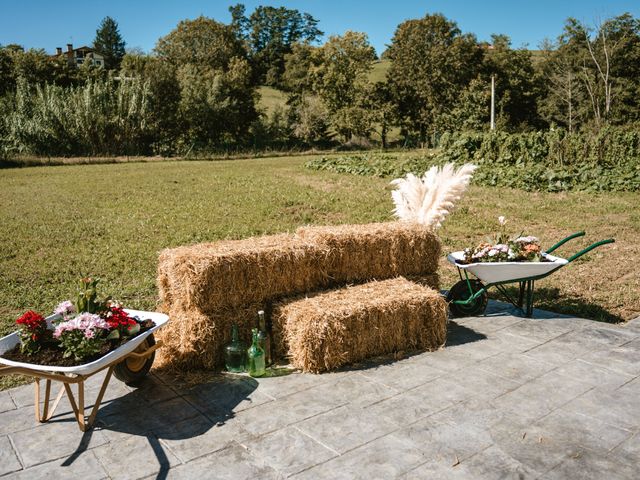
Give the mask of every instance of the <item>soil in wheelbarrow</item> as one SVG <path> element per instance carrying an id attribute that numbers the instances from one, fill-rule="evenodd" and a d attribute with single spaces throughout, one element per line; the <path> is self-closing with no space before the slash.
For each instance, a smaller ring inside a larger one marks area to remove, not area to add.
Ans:
<path id="1" fill-rule="evenodd" d="M 116 340 L 110 340 L 106 342 L 100 352 L 93 356 L 78 361 L 71 357 L 67 358 L 63 358 L 63 352 L 56 342 L 45 343 L 37 353 L 30 354 L 22 353 L 19 344 L 11 350 L 4 353 L 1 357 L 8 360 L 36 365 L 70 367 L 87 364 L 98 359 L 116 349 L 130 340 L 154 327 L 155 323 L 150 320 L 145 320 L 141 325 L 140 331 L 135 335 L 131 337 L 121 337 Z"/>

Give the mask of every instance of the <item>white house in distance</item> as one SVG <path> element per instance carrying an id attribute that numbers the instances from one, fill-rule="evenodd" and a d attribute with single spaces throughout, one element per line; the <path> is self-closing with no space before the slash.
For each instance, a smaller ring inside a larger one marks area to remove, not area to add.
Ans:
<path id="1" fill-rule="evenodd" d="M 64 53 L 61 47 L 57 47 L 55 57 L 65 56 L 69 65 L 81 66 L 83 64 L 87 63 L 91 65 L 95 65 L 100 67 L 104 67 L 104 57 L 89 46 L 84 46 L 74 49 L 72 44 L 67 44 L 67 49 Z"/>

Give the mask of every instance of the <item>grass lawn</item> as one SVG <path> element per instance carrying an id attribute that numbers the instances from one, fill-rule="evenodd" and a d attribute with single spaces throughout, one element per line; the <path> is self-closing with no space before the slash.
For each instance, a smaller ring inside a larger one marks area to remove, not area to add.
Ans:
<path id="1" fill-rule="evenodd" d="M 382 179 L 309 171 L 302 166 L 309 156 L 207 162 L 197 161 L 58 166 L 0 170 L 0 334 L 12 332 L 14 319 L 29 308 L 49 314 L 58 301 L 75 296 L 76 281 L 85 274 L 101 277 L 103 293 L 113 295 L 131 308 L 154 309 L 158 298 L 155 283 L 157 252 L 164 248 L 225 238 L 238 238 L 293 230 L 303 224 L 333 224 L 390 220 L 392 207 L 387 179 Z M 594 252 L 538 284 L 538 305 L 552 310 L 613 322 L 634 318 L 640 313 L 640 270 L 628 267 L 637 258 L 640 217 L 637 208 L 637 194 L 534 194 L 513 190 L 473 187 L 440 232 L 445 252 L 476 243 L 493 232 L 498 214 L 508 217 L 510 230 L 538 234 L 546 246 L 569 234 L 584 228 L 588 237 L 561 251 L 570 253 L 596 240 L 615 236 L 617 243 Z M 447 289 L 456 279 L 455 271 L 442 259 L 442 286 Z"/>

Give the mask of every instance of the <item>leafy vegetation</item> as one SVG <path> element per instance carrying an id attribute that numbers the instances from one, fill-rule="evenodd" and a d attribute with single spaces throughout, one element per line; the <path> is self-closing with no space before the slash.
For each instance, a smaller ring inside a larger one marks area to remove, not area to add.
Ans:
<path id="1" fill-rule="evenodd" d="M 610 127 L 597 134 L 569 135 L 561 130 L 520 134 L 492 133 L 473 133 L 458 135 L 445 134 L 441 139 L 439 150 L 426 152 L 420 155 L 376 154 L 351 155 L 313 159 L 305 164 L 311 169 L 383 177 L 399 177 L 410 173 L 421 174 L 430 167 L 452 161 L 458 163 L 473 162 L 480 166 L 473 179 L 476 185 L 518 188 L 529 191 L 546 191 L 553 192 L 571 190 L 600 191 L 640 191 L 640 132 Z"/>

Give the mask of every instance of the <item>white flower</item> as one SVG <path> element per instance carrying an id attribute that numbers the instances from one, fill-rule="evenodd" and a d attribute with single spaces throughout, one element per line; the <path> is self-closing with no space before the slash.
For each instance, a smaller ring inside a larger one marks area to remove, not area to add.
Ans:
<path id="1" fill-rule="evenodd" d="M 488 252 L 489 257 L 493 257 L 498 254 L 498 250 L 492 249 Z"/>
<path id="2" fill-rule="evenodd" d="M 76 309 L 72 302 L 68 300 L 62 302 L 58 305 L 54 311 L 57 315 L 58 314 L 65 316 L 72 313 L 75 313 Z"/>
<path id="3" fill-rule="evenodd" d="M 503 216 L 499 216 L 498 219 L 499 224 L 502 226 L 504 226 L 507 222 L 506 218 Z"/>
<path id="4" fill-rule="evenodd" d="M 523 237 L 519 237 L 513 242 L 520 243 L 538 243 L 539 239 L 537 237 L 533 236 L 527 236 Z"/>

